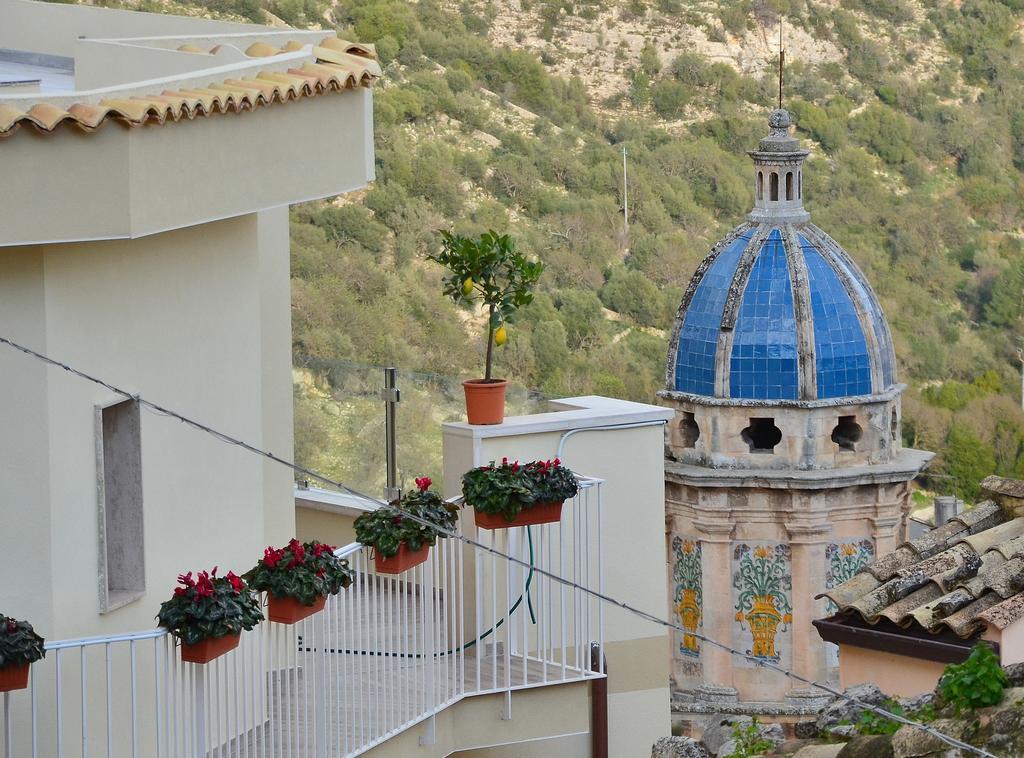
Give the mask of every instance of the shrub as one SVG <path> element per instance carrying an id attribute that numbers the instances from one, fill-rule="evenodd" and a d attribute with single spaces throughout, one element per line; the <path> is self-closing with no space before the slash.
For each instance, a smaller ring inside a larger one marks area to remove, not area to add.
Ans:
<path id="1" fill-rule="evenodd" d="M 201 571 L 194 577 L 191 571 L 178 577 L 178 584 L 171 599 L 161 604 L 157 617 L 159 624 L 186 645 L 193 645 L 205 640 L 240 634 L 242 630 L 250 630 L 264 618 L 255 595 L 242 578 L 229 571 L 225 577 L 217 577 L 217 566 L 211 572 Z"/>
<path id="2" fill-rule="evenodd" d="M 311 606 L 320 598 L 335 594 L 351 584 L 353 573 L 349 568 L 348 561 L 334 555 L 335 547 L 315 541 L 302 543 L 293 538 L 284 548 L 266 547 L 263 557 L 252 570 L 245 575 L 254 590 L 267 592 L 277 598 L 291 598 L 306 606 Z"/>
<path id="3" fill-rule="evenodd" d="M 967 660 L 959 664 L 949 664 L 939 682 L 938 692 L 944 702 L 953 706 L 957 713 L 968 710 L 996 705 L 1002 700 L 1004 690 L 1008 685 L 1008 679 L 1000 664 L 998 657 L 989 645 L 981 643 L 975 646 Z"/>
<path id="4" fill-rule="evenodd" d="M 0 614 L 0 668 L 10 665 L 29 664 L 39 660 L 45 656 L 44 642 L 43 638 L 36 634 L 31 624 L 26 621 L 22 621 Z"/>
<path id="5" fill-rule="evenodd" d="M 404 516 L 403 512 L 420 518 L 447 530 L 455 529 L 457 507 L 444 502 L 436 492 L 429 490 L 432 482 L 429 477 L 416 478 L 417 491 L 404 494 L 399 504 L 384 506 L 359 516 L 354 523 L 356 538 L 362 544 L 371 546 L 384 557 L 391 557 L 397 554 L 401 545 L 405 543 L 411 551 L 416 552 L 424 545 L 434 546 L 438 537 L 448 536 L 436 528 L 427 526 Z"/>
<path id="6" fill-rule="evenodd" d="M 482 513 L 502 515 L 510 523 L 521 511 L 537 504 L 560 502 L 576 495 L 578 488 L 575 476 L 568 468 L 562 466 L 559 459 L 540 461 L 523 464 L 503 458 L 501 465 L 496 465 L 493 461 L 488 465 L 473 469 L 462 476 L 463 494 L 466 504 Z"/>

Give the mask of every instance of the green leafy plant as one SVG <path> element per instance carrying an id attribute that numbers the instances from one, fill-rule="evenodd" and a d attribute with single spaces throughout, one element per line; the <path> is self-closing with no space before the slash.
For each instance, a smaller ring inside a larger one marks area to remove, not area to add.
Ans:
<path id="1" fill-rule="evenodd" d="M 755 716 L 750 723 L 741 722 L 734 725 L 732 732 L 732 739 L 735 745 L 733 752 L 729 754 L 728 758 L 749 758 L 763 754 L 773 749 L 775 745 L 761 734 L 759 721 Z"/>
<path id="2" fill-rule="evenodd" d="M 999 703 L 1008 684 L 1008 680 L 996 654 L 988 644 L 978 643 L 964 663 L 947 665 L 939 683 L 938 692 L 942 700 L 953 707 L 957 713 L 967 710 L 991 706 Z"/>
<path id="3" fill-rule="evenodd" d="M 250 630 L 264 618 L 255 594 L 242 578 L 230 571 L 223 577 L 216 576 L 218 570 L 216 566 L 211 572 L 201 571 L 194 577 L 192 571 L 178 576 L 178 584 L 171 599 L 161 604 L 157 617 L 160 626 L 166 629 L 184 644 L 193 645 L 205 640 L 238 634 L 243 630 Z"/>
<path id="4" fill-rule="evenodd" d="M 403 513 L 413 515 L 449 530 L 454 529 L 457 519 L 458 506 L 444 502 L 437 493 L 429 489 L 432 483 L 429 477 L 416 478 L 416 491 L 405 494 L 399 503 L 381 507 L 373 511 L 362 514 L 356 519 L 354 524 L 357 540 L 364 545 L 373 546 L 381 556 L 390 557 L 397 554 L 402 543 L 407 544 L 410 550 L 417 551 L 424 545 L 434 546 L 438 537 L 446 537 L 444 533 L 406 517 Z"/>
<path id="5" fill-rule="evenodd" d="M 34 630 L 31 624 L 26 621 L 22 621 L 0 614 L 0 668 L 10 665 L 30 664 L 43 658 L 45 654 L 44 641 Z"/>
<path id="6" fill-rule="evenodd" d="M 445 231 L 441 233 L 442 249 L 439 253 L 427 255 L 428 259 L 445 267 L 449 272 L 443 279 L 443 292 L 457 304 L 470 307 L 480 301 L 487 311 L 487 341 L 484 382 L 492 382 L 493 346 L 504 344 L 507 338 L 505 322 L 511 322 L 517 309 L 532 303 L 534 289 L 544 266 L 540 261 L 531 261 L 517 249 L 515 241 L 508 235 L 500 235 L 493 231 L 484 232 L 477 240 Z"/>
<path id="7" fill-rule="evenodd" d="M 861 734 L 870 735 L 885 735 L 894 733 L 901 727 L 900 723 L 869 710 L 863 712 L 855 725 L 856 730 Z M 904 710 L 896 700 L 888 699 L 880 706 L 885 710 L 898 716 L 904 716 Z"/>
<path id="8" fill-rule="evenodd" d="M 532 462 L 525 464 L 503 458 L 500 466 L 493 463 L 470 470 L 462 478 L 463 494 L 466 504 L 483 513 L 502 515 L 509 522 L 513 521 L 523 509 L 539 503 L 560 502 L 577 495 L 578 485 L 573 471 L 561 465 L 560 459 Z"/>
<path id="9" fill-rule="evenodd" d="M 302 543 L 294 538 L 283 548 L 266 547 L 263 558 L 245 576 L 251 588 L 257 591 L 265 591 L 278 598 L 292 598 L 306 606 L 311 606 L 321 597 L 335 594 L 352 583 L 353 574 L 347 560 L 339 558 L 334 554 L 335 547 L 315 541 Z"/>

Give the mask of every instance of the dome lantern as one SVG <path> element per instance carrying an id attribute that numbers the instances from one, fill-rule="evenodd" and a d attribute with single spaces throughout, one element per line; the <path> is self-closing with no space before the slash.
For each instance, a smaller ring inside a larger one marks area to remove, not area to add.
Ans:
<path id="1" fill-rule="evenodd" d="M 760 141 L 757 150 L 747 151 L 754 162 L 754 208 L 748 217 L 751 221 L 764 222 L 785 220 L 792 223 L 807 222 L 810 218 L 802 203 L 802 165 L 810 152 L 801 148 L 799 142 L 790 132 L 793 121 L 788 111 L 779 108 L 771 112 L 768 121 L 771 133 Z"/>

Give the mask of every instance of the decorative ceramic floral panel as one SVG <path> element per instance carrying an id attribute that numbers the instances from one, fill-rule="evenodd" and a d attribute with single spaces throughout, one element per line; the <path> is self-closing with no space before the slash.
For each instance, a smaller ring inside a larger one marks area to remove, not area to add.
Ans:
<path id="1" fill-rule="evenodd" d="M 732 570 L 733 604 L 735 615 L 733 639 L 743 651 L 754 658 L 775 663 L 788 662 L 791 657 L 792 593 L 791 553 L 789 545 L 770 543 L 734 543 Z M 756 662 L 736 657 L 734 666 L 755 666 Z"/>
<path id="2" fill-rule="evenodd" d="M 673 589 L 672 608 L 679 624 L 684 627 L 687 633 L 677 634 L 678 639 L 677 652 L 681 657 L 699 660 L 700 643 L 694 633 L 703 627 L 702 551 L 700 540 L 686 536 L 678 535 L 672 539 L 672 575 Z"/>
<path id="3" fill-rule="evenodd" d="M 861 568 L 873 561 L 875 557 L 874 543 L 868 538 L 853 538 L 847 541 L 830 543 L 825 549 L 825 589 L 830 589 L 840 585 L 855 576 Z M 828 642 L 825 647 L 827 665 L 831 668 L 838 668 L 838 646 Z M 838 611 L 838 607 L 831 599 L 825 598 L 825 614 L 830 616 Z"/>

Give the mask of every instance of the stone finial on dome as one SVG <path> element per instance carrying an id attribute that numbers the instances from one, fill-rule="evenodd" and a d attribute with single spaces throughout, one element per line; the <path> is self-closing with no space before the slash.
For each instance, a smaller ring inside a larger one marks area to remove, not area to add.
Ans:
<path id="1" fill-rule="evenodd" d="M 768 119 L 770 133 L 759 142 L 758 152 L 791 152 L 798 151 L 800 147 L 799 142 L 790 132 L 790 128 L 794 123 L 791 115 L 786 109 L 778 108 L 771 112 Z"/>

